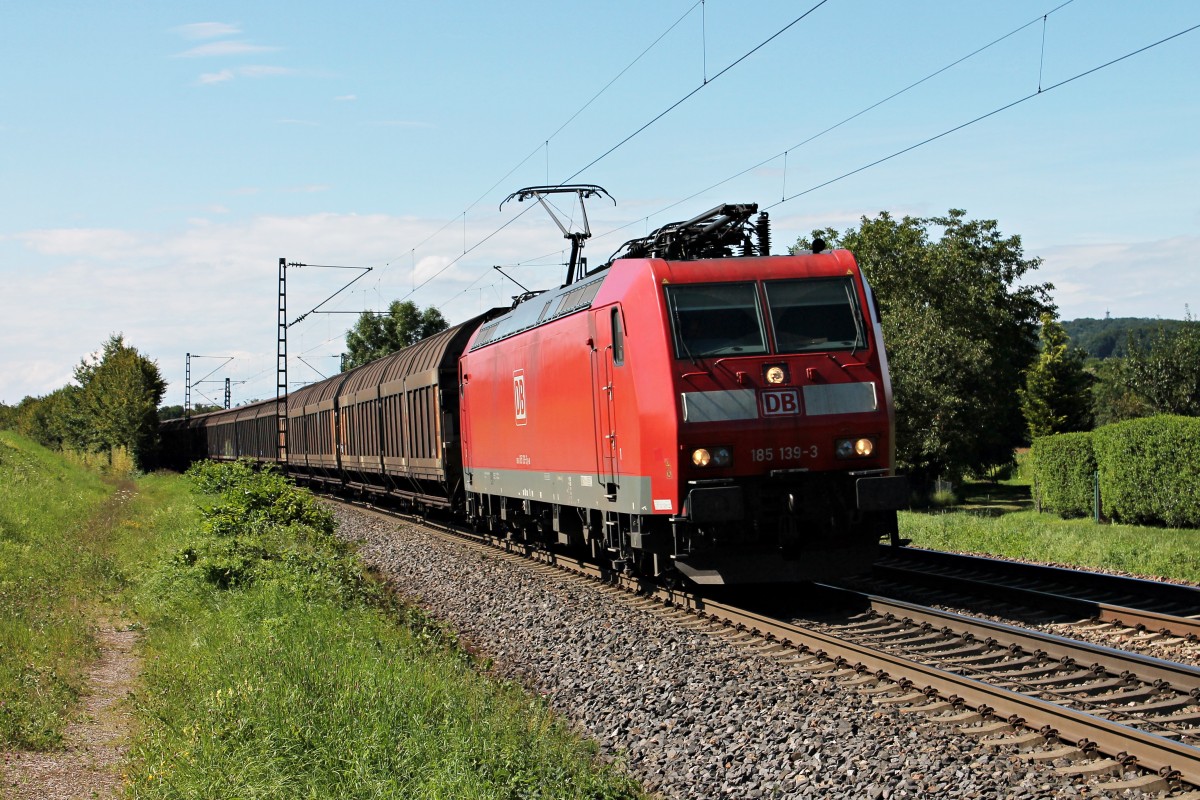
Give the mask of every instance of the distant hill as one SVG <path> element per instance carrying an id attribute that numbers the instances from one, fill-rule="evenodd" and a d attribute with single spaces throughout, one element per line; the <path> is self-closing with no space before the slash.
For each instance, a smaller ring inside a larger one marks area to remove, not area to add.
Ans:
<path id="1" fill-rule="evenodd" d="M 1082 318 L 1061 322 L 1073 345 L 1084 350 L 1091 356 L 1097 358 L 1123 357 L 1127 355 L 1127 344 L 1130 338 L 1142 345 L 1148 344 L 1159 330 L 1173 330 L 1183 323 L 1179 320 L 1140 318 L 1107 318 L 1103 319 Z"/>

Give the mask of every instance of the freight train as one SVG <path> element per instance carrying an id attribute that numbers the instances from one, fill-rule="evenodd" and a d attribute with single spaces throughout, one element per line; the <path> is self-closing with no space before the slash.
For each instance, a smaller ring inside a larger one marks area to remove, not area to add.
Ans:
<path id="1" fill-rule="evenodd" d="M 508 309 L 494 309 L 386 357 L 292 392 L 281 405 L 275 399 L 162 424 L 163 446 L 179 458 L 250 459 L 275 463 L 302 482 L 393 501 L 424 513 L 435 509 L 482 530 L 539 546 L 570 548 L 616 569 L 701 584 L 788 583 L 867 571 L 882 537 L 896 538 L 896 510 L 908 504 L 908 482 L 893 473 L 894 431 L 892 396 L 877 305 L 853 255 L 843 249 L 771 256 L 769 223 L 753 204 L 723 206 L 625 243 L 605 264 L 590 270 L 580 254 L 587 232 L 563 232 L 573 242 L 566 282 L 558 289 L 523 294 Z M 581 201 L 604 190 L 591 186 L 526 188 L 512 197 L 542 201 L 552 192 L 575 191 Z M 280 443 L 278 407 L 287 408 L 285 447 Z"/>

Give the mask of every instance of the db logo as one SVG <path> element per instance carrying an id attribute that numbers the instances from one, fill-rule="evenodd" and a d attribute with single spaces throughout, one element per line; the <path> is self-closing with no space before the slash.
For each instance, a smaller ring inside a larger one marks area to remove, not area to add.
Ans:
<path id="1" fill-rule="evenodd" d="M 794 389 L 780 389 L 778 390 L 764 390 L 761 394 L 763 416 L 796 415 L 800 414 L 800 404 L 798 391 Z"/>
<path id="2" fill-rule="evenodd" d="M 514 397 L 515 419 L 517 425 L 525 425 L 527 420 L 526 393 L 526 389 L 525 378 L 522 370 L 515 370 L 513 374 L 513 387 Z"/>

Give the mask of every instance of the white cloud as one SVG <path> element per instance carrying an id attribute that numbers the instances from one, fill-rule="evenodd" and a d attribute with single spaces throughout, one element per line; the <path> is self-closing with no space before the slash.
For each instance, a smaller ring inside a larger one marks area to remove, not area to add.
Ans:
<path id="1" fill-rule="evenodd" d="M 225 374 L 248 382 L 235 389 L 234 401 L 273 395 L 278 257 L 314 264 L 374 266 L 374 271 L 331 303 L 330 310 L 357 311 L 382 308 L 437 273 L 436 279 L 410 297 L 420 305 L 438 305 L 449 320 L 459 321 L 495 305 L 506 305 L 514 289 L 489 265 L 516 261 L 557 246 L 559 237 L 544 224 L 510 226 L 478 253 L 461 258 L 465 233 L 459 223 L 443 230 L 446 221 L 376 214 L 366 215 L 322 213 L 291 217 L 265 216 L 242 220 L 196 218 L 189 227 L 166 234 L 110 229 L 37 229 L 5 237 L 12 250 L 0 263 L 0 280 L 9 298 L 19 298 L 0 319 L 0 352 L 6 353 L 0 376 L 0 400 L 17 403 L 25 394 L 42 395 L 67 383 L 73 366 L 114 332 L 124 332 L 127 341 L 158 362 L 169 387 L 166 403 L 182 403 L 184 353 L 245 354 Z M 353 314 L 315 314 L 290 330 L 292 352 L 303 354 L 317 366 L 329 366 L 318 358 L 343 349 L 345 331 L 355 319 Z M 338 290 L 352 274 L 339 270 L 297 269 L 289 272 L 289 316 L 294 319 Z M 516 270 L 526 285 L 545 286 L 561 282 L 561 270 L 549 267 Z M 465 237 L 472 244 L 496 230 L 498 217 L 472 216 Z"/>
<path id="2" fill-rule="evenodd" d="M 178 58 L 226 57 L 278 51 L 280 47 L 261 45 L 256 45 L 245 41 L 225 40 L 201 45 L 174 55 Z"/>
<path id="3" fill-rule="evenodd" d="M 232 24 L 216 22 L 202 22 L 187 24 L 173 28 L 172 31 L 185 38 L 195 40 L 235 35 L 242 32 L 238 26 Z"/>
<path id="4" fill-rule="evenodd" d="M 158 363 L 169 386 L 166 403 L 182 403 L 184 353 L 241 354 L 223 375 L 247 382 L 234 388 L 234 401 L 273 395 L 278 258 L 308 263 L 376 267 L 326 308 L 350 314 L 314 314 L 290 330 L 290 349 L 322 368 L 333 362 L 314 360 L 340 351 L 355 311 L 382 308 L 396 298 L 439 307 L 453 323 L 508 301 L 518 290 L 490 265 L 513 264 L 568 248 L 558 231 L 536 214 L 526 215 L 465 256 L 463 252 L 510 220 L 511 210 L 497 213 L 480 209 L 469 216 L 466 232 L 460 221 L 395 216 L 327 213 L 231 219 L 227 216 L 195 219 L 188 227 L 166 233 L 100 228 L 37 229 L 3 237 L 0 280 L 11 303 L 0 319 L 0 352 L 5 354 L 0 377 L 0 401 L 16 402 L 28 394 L 44 394 L 65 384 L 79 359 L 116 331 Z M 1185 302 L 1200 308 L 1200 273 L 1196 260 L 1200 236 L 1132 243 L 1027 246 L 1026 255 L 1046 258 L 1032 280 L 1054 282 L 1063 316 L 1182 316 Z M 354 272 L 299 268 L 288 271 L 289 317 L 294 319 L 337 291 Z M 781 253 L 787 232 L 832 224 L 839 229 L 857 223 L 858 211 L 836 209 L 819 215 L 780 215 L 774 218 Z M 531 289 L 557 285 L 564 275 L 557 264 L 528 265 L 505 269 Z M 629 221 L 628 212 L 597 207 L 592 228 L 601 233 Z M 608 241 L 590 243 L 591 261 L 596 264 L 616 246 Z M 639 224 L 615 237 L 620 240 L 642 232 Z"/>
<path id="5" fill-rule="evenodd" d="M 224 69 L 214 73 L 202 73 L 197 80 L 197 84 L 206 85 L 228 82 L 236 77 L 255 78 L 280 77 L 299 74 L 297 70 L 285 67 L 262 65 L 251 65 Z"/>
<path id="6" fill-rule="evenodd" d="M 348 94 L 335 97 L 334 100 L 340 102 L 350 102 L 355 101 L 358 99 L 356 95 L 352 94 Z"/>
<path id="7" fill-rule="evenodd" d="M 64 228 L 66 229 L 47 229 L 27 231 L 14 236 L 31 250 L 46 255 L 91 255 L 104 259 L 125 253 L 138 245 L 138 238 L 126 231 L 111 229 Z"/>
<path id="8" fill-rule="evenodd" d="M 226 69 L 215 73 L 203 73 L 198 77 L 197 82 L 202 85 L 221 83 L 232 79 L 236 76 L 232 70 Z"/>
<path id="9" fill-rule="evenodd" d="M 1196 253 L 1200 251 L 1200 236 L 1179 236 L 1163 240 L 1054 246 L 1039 249 L 1027 248 L 1027 255 L 1038 255 L 1044 259 L 1042 266 L 1031 276 L 1034 282 L 1051 282 L 1056 286 L 1053 294 L 1062 318 L 1071 319 L 1082 317 L 1103 318 L 1107 312 L 1116 317 L 1157 317 L 1165 312 L 1169 318 L 1182 318 L 1188 305 L 1194 312 L 1200 305 L 1200 281 L 1194 268 Z M 1172 299 L 1164 305 L 1164 298 Z"/>

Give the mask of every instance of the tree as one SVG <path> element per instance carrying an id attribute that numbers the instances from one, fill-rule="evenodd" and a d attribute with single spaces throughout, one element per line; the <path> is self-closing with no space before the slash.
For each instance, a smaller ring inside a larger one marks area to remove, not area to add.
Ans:
<path id="1" fill-rule="evenodd" d="M 1161 329 L 1147 346 L 1131 341 L 1125 368 L 1130 387 L 1145 403 L 1152 413 L 1200 416 L 1200 324 L 1188 313 L 1183 323 L 1173 329 Z"/>
<path id="2" fill-rule="evenodd" d="M 968 470 L 976 472 L 1011 463 L 1014 447 L 1026 440 L 1026 428 L 1017 392 L 1024 382 L 1024 373 L 1038 353 L 1037 334 L 1040 316 L 1054 309 L 1049 297 L 1050 284 L 1018 285 L 1018 281 L 1040 264 L 1040 259 L 1024 259 L 1020 236 L 1002 237 L 995 220 L 967 220 L 963 210 L 951 209 L 945 217 L 896 219 L 885 212 L 841 233 L 829 228 L 812 234 L 854 252 L 872 286 L 880 310 L 894 388 L 898 465 L 924 487 L 939 475 L 957 476 Z M 793 250 L 808 249 L 812 240 L 801 238 Z"/>
<path id="3" fill-rule="evenodd" d="M 165 392 L 166 386 L 156 364 L 125 343 L 122 334 L 113 334 L 103 346 L 99 357 L 84 358 L 75 369 L 75 378 L 80 387 L 78 409 L 86 423 L 86 433 L 82 446 L 96 452 L 122 447 L 128 450 L 140 468 L 150 463 L 154 448 L 157 425 L 157 407 Z"/>
<path id="4" fill-rule="evenodd" d="M 446 329 L 449 325 L 440 312 L 432 305 L 421 312 L 413 301 L 393 301 L 385 314 L 380 315 L 364 312 L 346 336 L 347 352 L 343 369 L 351 369 L 387 355 Z"/>
<path id="5" fill-rule="evenodd" d="M 174 404 L 176 405 L 162 406 L 157 410 L 158 420 L 161 422 L 166 420 L 180 418 L 185 415 L 185 410 L 182 404 Z M 207 413 L 214 411 L 223 410 L 223 406 L 212 404 L 202 404 L 197 404 L 192 408 L 190 413 L 194 415 Z M 247 403 L 255 401 L 247 401 Z"/>
<path id="6" fill-rule="evenodd" d="M 9 406 L 0 402 L 0 429 L 15 429 L 17 424 L 17 418 L 18 407 L 14 406 Z"/>
<path id="7" fill-rule="evenodd" d="M 1041 351 L 1026 375 L 1025 387 L 1018 391 L 1031 438 L 1058 433 L 1090 430 L 1093 418 L 1091 407 L 1091 390 L 1092 378 L 1085 370 L 1086 353 L 1078 348 L 1073 348 L 1063 326 L 1047 313 L 1041 317 Z"/>
<path id="8" fill-rule="evenodd" d="M 1092 364 L 1090 368 L 1093 375 L 1092 396 L 1092 409 L 1094 425 L 1098 427 L 1117 422 L 1151 415 L 1153 412 L 1144 400 L 1132 387 L 1126 358 L 1109 358 Z"/>
<path id="9" fill-rule="evenodd" d="M 86 428 L 79 410 L 79 386 L 68 385 L 42 397 L 25 397 L 18 406 L 16 428 L 19 433 L 45 446 L 61 450 L 64 446 L 82 449 L 86 437 Z"/>

